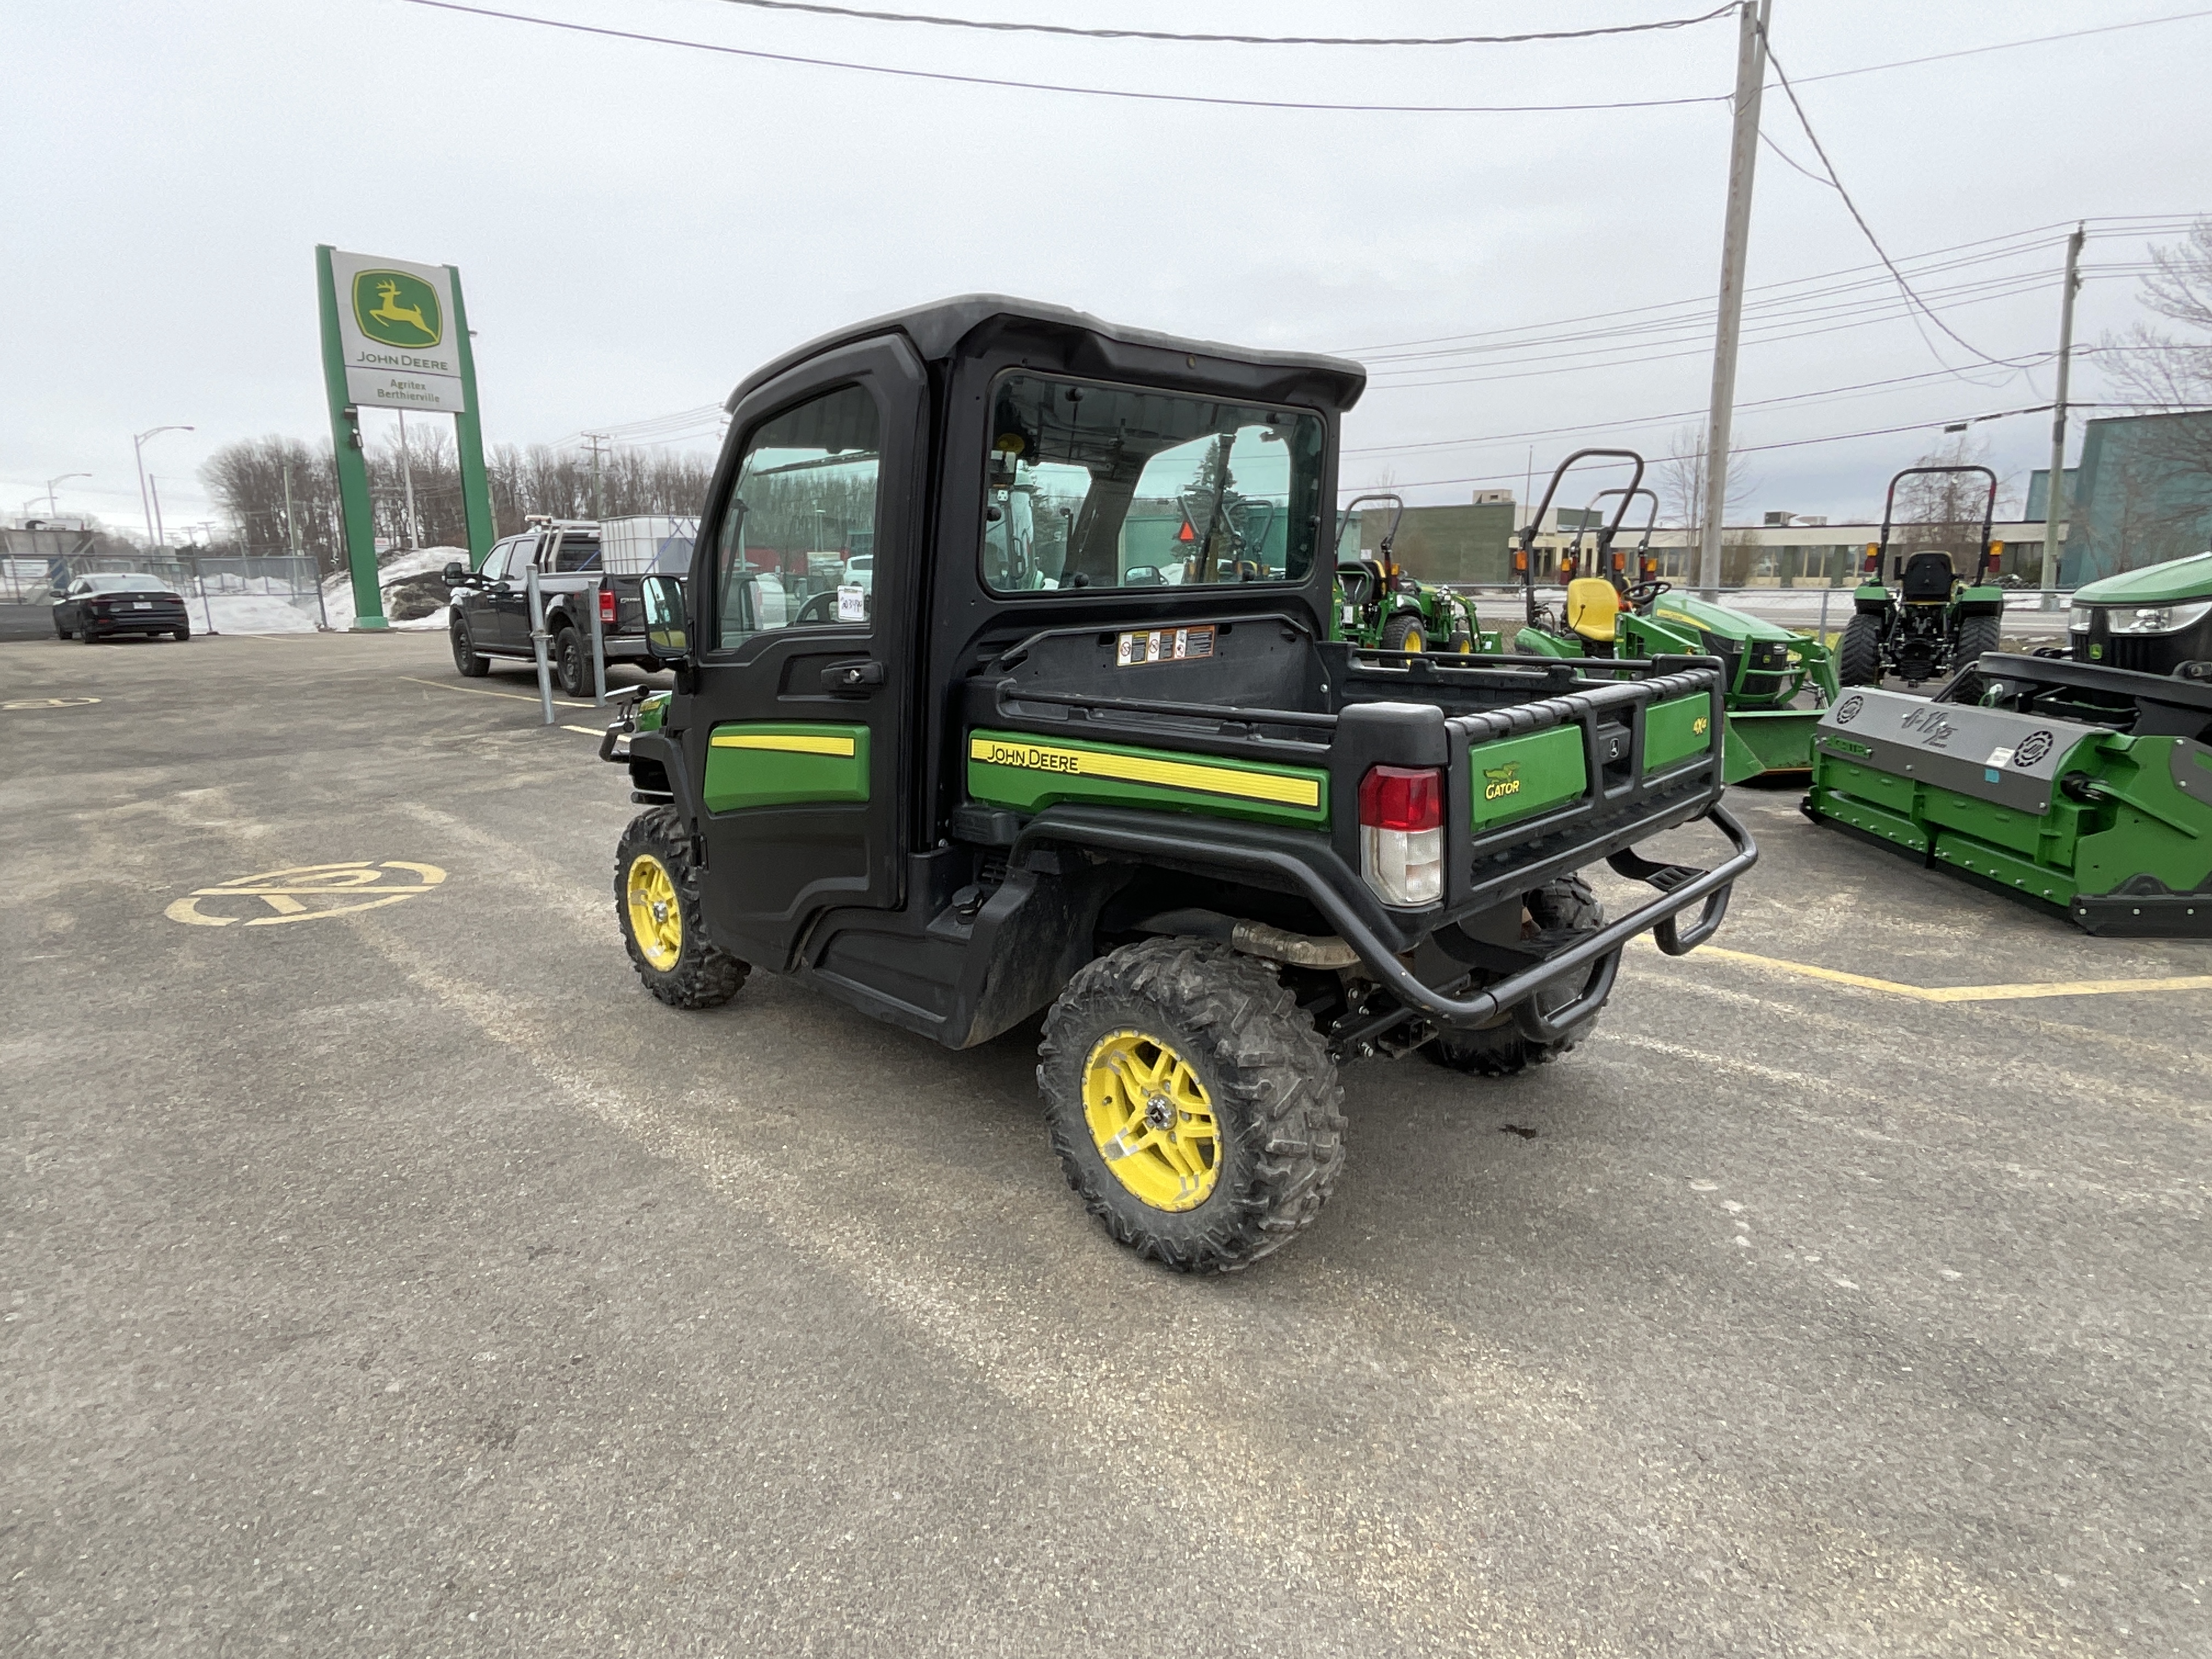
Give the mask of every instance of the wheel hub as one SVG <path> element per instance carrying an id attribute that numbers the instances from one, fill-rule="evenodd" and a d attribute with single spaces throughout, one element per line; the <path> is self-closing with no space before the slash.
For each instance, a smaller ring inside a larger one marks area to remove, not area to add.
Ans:
<path id="1" fill-rule="evenodd" d="M 682 921 L 672 878 L 665 865 L 652 853 L 641 853 L 631 861 L 625 879 L 625 908 L 631 934 L 646 961 L 657 971 L 666 972 L 675 968 L 682 951 Z"/>
<path id="2" fill-rule="evenodd" d="M 1209 1095 L 1193 1067 L 1171 1045 L 1136 1029 L 1122 1029 L 1103 1036 L 1094 1046 L 1083 1068 L 1082 1090 L 1086 1121 L 1105 1166 L 1129 1192 L 1150 1207 L 1170 1212 L 1188 1211 L 1204 1202 L 1218 1183 L 1221 1152 L 1220 1136 Z"/>

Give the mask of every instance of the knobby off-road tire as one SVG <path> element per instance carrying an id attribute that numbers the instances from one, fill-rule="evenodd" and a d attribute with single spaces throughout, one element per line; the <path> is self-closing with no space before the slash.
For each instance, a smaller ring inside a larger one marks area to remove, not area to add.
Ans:
<path id="1" fill-rule="evenodd" d="M 1426 636 L 1419 617 L 1413 612 L 1404 611 L 1386 619 L 1380 638 L 1380 648 L 1389 651 L 1422 652 L 1427 648 Z"/>
<path id="2" fill-rule="evenodd" d="M 1882 677 L 1879 622 L 1874 617 L 1856 614 L 1846 626 L 1838 645 L 1838 671 L 1839 682 L 1845 685 L 1879 686 Z"/>
<path id="3" fill-rule="evenodd" d="M 690 861 L 689 839 L 673 807 L 662 806 L 638 815 L 625 830 L 618 847 L 614 886 L 617 918 L 630 958 L 645 988 L 657 999 L 672 1006 L 694 1009 L 721 1006 L 736 994 L 750 973 L 749 964 L 712 945 L 703 924 L 697 875 Z"/>
<path id="4" fill-rule="evenodd" d="M 2002 649 L 2002 618 L 1979 616 L 1961 618 L 1951 669 L 1954 671 L 1972 666 L 1983 654 Z"/>
<path id="5" fill-rule="evenodd" d="M 449 629 L 453 656 L 458 673 L 467 678 L 481 678 L 488 676 L 491 666 L 489 659 L 475 650 L 471 627 L 465 614 L 456 613 L 453 618 Z"/>
<path id="6" fill-rule="evenodd" d="M 593 689 L 589 651 L 585 646 L 579 630 L 573 625 L 564 625 L 556 635 L 552 647 L 556 677 L 563 693 L 572 697 L 590 697 Z"/>
<path id="7" fill-rule="evenodd" d="M 1126 946 L 1081 969 L 1047 1015 L 1037 1073 L 1051 1139 L 1070 1186 L 1118 1242 L 1182 1273 L 1232 1273 L 1269 1254 L 1315 1219 L 1343 1166 L 1343 1088 L 1318 1031 L 1273 971 L 1219 943 L 1167 936 Z M 1155 1079 L 1135 1089 L 1137 1113 L 1171 1117 L 1185 1146 L 1204 1147 L 1201 1175 L 1164 1204 L 1146 1201 L 1137 1188 L 1174 1182 L 1164 1160 L 1131 1146 L 1127 1133 L 1107 1134 L 1131 1066 Z M 1208 1127 L 1176 1106 L 1196 1106 L 1210 1115 Z"/>
<path id="8" fill-rule="evenodd" d="M 1499 1077 L 1515 1074 L 1535 1065 L 1549 1063 L 1576 1047 L 1595 1027 L 1598 1016 L 1595 1014 L 1571 1029 L 1560 1041 L 1547 1043 L 1528 1039 L 1513 1021 L 1475 1030 L 1443 1032 L 1420 1050 L 1435 1063 L 1469 1075 Z M 1525 896 L 1531 919 L 1541 933 L 1564 935 L 1592 933 L 1605 925 L 1604 909 L 1586 881 L 1578 875 L 1557 879 Z M 1539 1006 L 1548 1011 L 1560 1007 L 1580 992 L 1583 975 L 1570 974 L 1564 981 L 1543 988 L 1536 994 Z"/>

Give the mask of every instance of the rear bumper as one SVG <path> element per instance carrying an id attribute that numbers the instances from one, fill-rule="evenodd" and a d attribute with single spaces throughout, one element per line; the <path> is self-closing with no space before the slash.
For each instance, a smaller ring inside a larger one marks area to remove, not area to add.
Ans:
<path id="1" fill-rule="evenodd" d="M 1211 823 L 1200 860 L 1206 870 L 1305 896 L 1373 976 L 1403 1005 L 1442 1026 L 1464 1028 L 1488 1025 L 1507 1012 L 1536 1041 L 1553 1041 L 1594 1012 L 1609 994 L 1621 951 L 1632 938 L 1651 931 L 1662 951 L 1680 956 L 1709 939 L 1722 924 L 1734 881 L 1756 863 L 1757 848 L 1747 830 L 1720 805 L 1710 804 L 1663 823 L 1639 825 L 1644 834 L 1701 819 L 1711 822 L 1730 844 L 1729 855 L 1709 869 L 1650 862 L 1626 846 L 1585 848 L 1577 867 L 1602 857 L 1616 872 L 1651 884 L 1661 896 L 1548 958 L 1467 997 L 1454 996 L 1420 981 L 1398 954 L 1449 919 L 1439 913 L 1411 933 L 1371 901 L 1357 876 L 1329 848 L 1293 833 L 1223 822 Z M 1027 846 L 1058 842 L 1173 867 L 1192 868 L 1194 853 L 1187 825 L 1158 823 L 1159 815 L 1109 808 L 1054 807 L 1032 819 L 1012 851 L 1017 865 Z M 1533 1000 L 1540 989 L 1577 972 L 1586 975 L 1574 999 L 1564 1007 L 1543 1010 Z M 1685 928 L 1677 919 L 1693 904 L 1703 906 L 1695 921 Z M 1541 884 L 1542 874 L 1530 872 L 1528 885 Z"/>

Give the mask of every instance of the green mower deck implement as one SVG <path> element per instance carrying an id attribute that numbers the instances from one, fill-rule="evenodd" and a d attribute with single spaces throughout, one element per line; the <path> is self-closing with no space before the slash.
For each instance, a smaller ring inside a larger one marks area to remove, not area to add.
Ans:
<path id="1" fill-rule="evenodd" d="M 1844 685 L 1879 685 L 1886 676 L 1894 676 L 1912 687 L 1966 666 L 1984 653 L 1999 649 L 2005 593 L 1992 580 L 2002 547 L 1990 539 L 1997 484 L 1996 475 L 1985 465 L 1922 465 L 1899 471 L 1889 483 L 1880 542 L 1868 550 L 1864 580 L 1854 592 L 1854 615 L 1843 633 L 1838 649 L 1839 678 Z M 1898 484 L 1909 477 L 1979 473 L 1988 483 L 1973 581 L 1966 584 L 1948 550 L 1926 549 L 1891 558 L 1889 547 Z"/>
<path id="2" fill-rule="evenodd" d="M 2069 622 L 2069 654 L 2076 660 L 2154 675 L 2177 675 L 2193 679 L 2212 679 L 2212 551 L 2115 575 L 2085 586 L 2075 592 Z"/>
<path id="3" fill-rule="evenodd" d="M 1405 513 L 1402 499 L 1393 492 L 1376 492 L 1356 496 L 1340 511 L 1338 545 L 1358 505 L 1370 501 L 1388 504 L 1394 512 L 1374 557 L 1358 549 L 1353 558 L 1339 557 L 1336 568 L 1335 617 L 1331 635 L 1370 649 L 1398 652 L 1443 651 L 1455 654 L 1498 653 L 1498 635 L 1483 634 L 1472 604 L 1447 589 L 1406 576 L 1392 559 L 1395 538 Z"/>
<path id="4" fill-rule="evenodd" d="M 1838 825 L 2005 893 L 2055 908 L 2091 934 L 2212 937 L 2212 683 L 2179 674 L 2162 676 L 2047 657 L 1988 653 L 1929 700 L 1878 690 L 1851 690 L 1822 718 L 1815 743 L 1813 783 L 1802 808 L 1814 822 Z"/>
<path id="5" fill-rule="evenodd" d="M 1597 492 L 1562 561 L 1567 590 L 1565 625 L 1536 601 L 1530 552 L 1534 537 L 1566 471 L 1585 458 L 1626 459 L 1635 462 L 1639 481 L 1644 462 L 1633 451 L 1585 450 L 1571 456 L 1556 471 L 1532 523 L 1522 530 L 1515 562 L 1526 594 L 1528 621 L 1516 635 L 1516 650 L 1553 657 L 1700 655 L 1717 658 L 1723 665 L 1727 713 L 1725 777 L 1731 784 L 1766 775 L 1807 771 L 1821 708 L 1834 704 L 1839 690 L 1832 655 L 1822 642 L 1736 610 L 1686 595 L 1656 576 L 1648 546 L 1657 504 L 1655 493 L 1636 483 Z M 1633 554 L 1618 545 L 1620 526 L 1638 496 L 1649 502 L 1641 539 Z M 1622 501 L 1608 520 L 1598 505 L 1615 495 Z M 1590 551 L 1585 559 L 1583 534 L 1595 526 Z M 1809 690 L 1815 707 L 1794 706 Z"/>

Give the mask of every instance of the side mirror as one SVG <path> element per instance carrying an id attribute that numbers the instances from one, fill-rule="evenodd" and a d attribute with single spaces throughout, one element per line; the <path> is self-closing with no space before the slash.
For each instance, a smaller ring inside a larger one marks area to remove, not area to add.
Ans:
<path id="1" fill-rule="evenodd" d="M 449 588 L 461 585 L 468 580 L 470 573 L 465 565 L 458 562 L 449 562 L 443 567 L 442 578 Z"/>
<path id="2" fill-rule="evenodd" d="M 672 663 L 688 659 L 690 656 L 684 591 L 681 579 L 667 574 L 649 574 L 641 579 L 641 590 L 647 645 L 656 657 Z"/>

